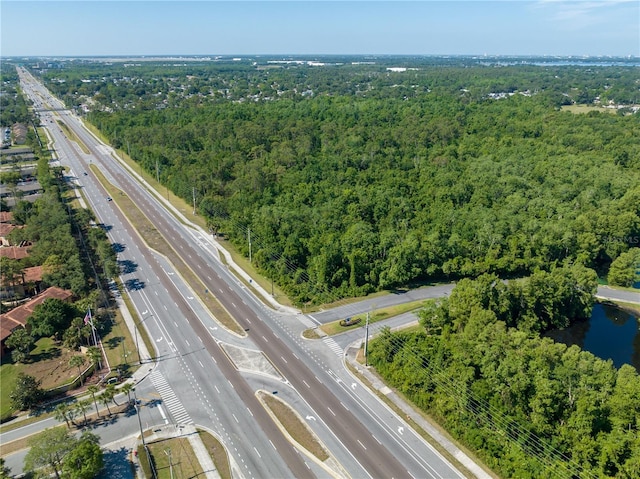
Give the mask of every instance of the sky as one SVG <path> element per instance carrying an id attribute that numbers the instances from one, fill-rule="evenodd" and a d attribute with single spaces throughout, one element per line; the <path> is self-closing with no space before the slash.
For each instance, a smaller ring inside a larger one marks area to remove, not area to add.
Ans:
<path id="1" fill-rule="evenodd" d="M 600 0 L 596 1 L 528 0 L 495 1 L 475 0 L 429 0 L 283 1 L 139 0 L 71 0 L 55 1 L 0 0 L 0 57 L 26 56 L 251 55 L 322 55 L 326 54 L 431 55 L 538 55 L 583 56 L 640 56 L 640 0 Z"/>

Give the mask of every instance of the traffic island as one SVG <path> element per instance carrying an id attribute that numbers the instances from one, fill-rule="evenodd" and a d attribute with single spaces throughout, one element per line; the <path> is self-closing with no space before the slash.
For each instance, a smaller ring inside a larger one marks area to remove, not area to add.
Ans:
<path id="1" fill-rule="evenodd" d="M 202 432 L 198 432 L 194 426 L 180 426 L 171 425 L 144 432 L 144 441 L 139 441 L 133 452 L 132 462 L 138 466 L 137 473 L 138 478 L 155 479 L 169 479 L 175 477 L 205 477 L 209 479 L 219 479 L 223 477 L 218 471 L 209 453 L 209 449 L 201 438 Z M 231 477 L 229 472 L 225 477 Z"/>
<path id="2" fill-rule="evenodd" d="M 272 419 L 287 438 L 295 447 L 307 457 L 323 468 L 331 477 L 340 478 L 345 478 L 349 477 L 338 461 L 328 452 L 328 450 L 322 442 L 305 422 L 301 416 L 288 404 L 271 393 L 262 390 L 256 392 L 256 396 Z"/>

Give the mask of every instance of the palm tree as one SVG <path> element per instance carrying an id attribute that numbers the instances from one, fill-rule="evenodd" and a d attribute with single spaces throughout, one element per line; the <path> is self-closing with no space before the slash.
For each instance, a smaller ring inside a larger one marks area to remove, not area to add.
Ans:
<path id="1" fill-rule="evenodd" d="M 63 402 L 56 406 L 55 411 L 55 419 L 59 421 L 65 421 L 68 428 L 71 428 L 70 421 L 70 417 L 71 409 L 69 403 Z"/>
<path id="2" fill-rule="evenodd" d="M 113 415 L 112 414 L 109 407 L 109 403 L 113 400 L 114 394 L 113 390 L 105 389 L 100 396 L 100 399 L 103 404 L 107 407 L 109 416 Z"/>
<path id="3" fill-rule="evenodd" d="M 84 400 L 82 401 L 78 401 L 75 406 L 76 410 L 78 413 L 83 415 L 84 419 L 84 425 L 88 424 L 87 423 L 87 418 L 86 413 L 90 408 L 90 404 L 88 400 Z"/>
<path id="4" fill-rule="evenodd" d="M 87 348 L 87 355 L 93 365 L 96 365 L 100 363 L 102 359 L 102 354 L 99 347 L 94 346 Z"/>
<path id="5" fill-rule="evenodd" d="M 98 418 L 100 417 L 99 410 L 97 405 L 96 394 L 99 390 L 98 386 L 96 385 L 92 385 L 88 386 L 87 390 L 92 396 L 94 404 L 97 414 Z"/>
<path id="6" fill-rule="evenodd" d="M 81 368 L 84 364 L 84 357 L 80 355 L 75 355 L 70 358 L 69 363 L 70 367 L 77 367 L 81 383 L 81 387 L 83 385 L 83 381 L 82 370 Z"/>
<path id="7" fill-rule="evenodd" d="M 114 384 L 108 384 L 105 389 L 105 392 L 109 392 L 108 393 L 116 406 L 120 406 L 119 405 L 115 400 L 115 397 L 117 393 L 117 391 Z"/>
<path id="8" fill-rule="evenodd" d="M 131 402 L 131 395 L 130 397 L 131 392 L 134 388 L 133 384 L 128 382 L 124 384 L 120 389 L 122 393 L 126 393 L 128 395 L 128 399 L 129 405 Z"/>

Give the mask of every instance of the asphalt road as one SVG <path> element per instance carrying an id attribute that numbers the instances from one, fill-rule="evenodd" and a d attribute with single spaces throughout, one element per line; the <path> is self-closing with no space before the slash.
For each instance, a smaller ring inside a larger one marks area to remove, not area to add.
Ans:
<path id="1" fill-rule="evenodd" d="M 208 410 L 206 425 L 225 439 L 225 444 L 242 474 L 248 477 L 263 477 L 274 474 L 280 477 L 309 477 L 309 467 L 246 388 L 246 382 L 229 364 L 210 334 L 201 334 L 201 340 L 185 323 L 201 324 L 188 303 L 188 299 L 177 291 L 174 280 L 177 276 L 168 263 L 160 266 L 160 258 L 150 252 L 131 228 L 121 211 L 115 207 L 115 202 L 107 200 L 107 194 L 94 179 L 88 164 L 98 165 L 108 178 L 121 189 L 127 187 L 117 181 L 109 166 L 113 162 L 106 149 L 84 130 L 80 128 L 78 120 L 68 112 L 58 109 L 54 118 L 49 118 L 50 113 L 43 112 L 44 125 L 50 125 L 60 161 L 71 168 L 72 176 L 80 183 L 86 198 L 112 242 L 118 246 L 118 259 L 123 266 L 122 280 L 144 326 L 154 340 L 159 360 L 152 376 L 136 386 L 142 397 L 156 398 L 153 408 L 142 408 L 140 413 L 148 415 L 142 423 L 151 426 L 169 421 L 176 423 L 191 423 L 193 415 Z M 67 140 L 63 129 L 58 128 L 57 121 L 63 121 L 91 150 L 89 156 Z M 40 90 L 39 96 L 54 106 L 56 101 Z M 253 417 L 245 405 L 246 400 L 253 403 Z M 278 448 L 279 454 L 274 454 L 274 447 Z M 140 196 L 137 201 L 148 201 Z M 140 192 L 140 187 L 130 193 Z"/>
<path id="2" fill-rule="evenodd" d="M 68 164 L 101 222 L 107 227 L 112 240 L 122 248 L 117 257 L 125 267 L 122 278 L 138 312 L 139 320 L 155 340 L 160 360 L 152 375 L 138 386 L 141 395 L 162 398 L 148 412 L 148 423 L 153 424 L 182 421 L 204 423 L 218 431 L 242 474 L 251 477 L 310 477 L 314 470 L 283 436 L 255 398 L 256 380 L 238 371 L 220 348 L 221 341 L 262 350 L 285 378 L 278 390 L 285 391 L 309 423 L 353 477 L 458 477 L 458 473 L 419 438 L 402 433 L 406 424 L 382 405 L 347 374 L 335 349 L 342 350 L 362 332 L 334 340 L 312 344 L 300 340 L 299 332 L 313 322 L 319 324 L 396 304 L 448 295 L 455 285 L 437 285 L 375 298 L 312 314 L 309 318 L 281 315 L 265 307 L 219 261 L 210 239 L 202 232 L 187 226 L 166 211 L 166 203 L 131 178 L 131 173 L 113 159 L 111 149 L 101 144 L 81 126 L 77 118 L 66 111 L 39 86 L 35 85 L 55 113 L 57 119 L 64 121 L 91 150 L 89 156 L 68 141 L 49 113 L 43 112 L 44 123 L 51 128 L 62 163 Z M 248 338 L 238 338 L 219 328 L 165 259 L 149 252 L 113 203 L 106 200 L 106 193 L 93 179 L 87 164 L 94 162 L 112 183 L 125 191 L 177 248 L 180 255 L 248 332 Z M 599 287 L 599 297 L 640 303 L 638 293 Z M 416 319 L 408 316 L 391 320 L 400 323 Z M 262 381 L 272 387 L 279 385 L 270 379 Z"/>
<path id="3" fill-rule="evenodd" d="M 304 348 L 297 348 L 300 355 L 290 352 L 295 340 L 283 341 L 277 327 L 273 329 L 267 312 L 260 309 L 255 300 L 249 299 L 245 302 L 237 293 L 249 294 L 238 289 L 237 281 L 225 276 L 223 268 L 204 246 L 193 239 L 195 234 L 166 212 L 163 204 L 136 183 L 131 181 L 127 172 L 110 157 L 110 148 L 96 144 L 95 139 L 84 130 L 78 128 L 72 116 L 64 120 L 91 150 L 96 161 L 115 185 L 125 190 L 161 231 L 170 233 L 168 240 L 179 246 L 179 254 L 201 277 L 210 291 L 215 292 L 219 299 L 249 332 L 250 338 L 259 349 L 263 350 L 288 381 L 312 408 L 319 420 L 329 428 L 323 435 L 336 437 L 341 448 L 336 454 L 341 454 L 346 450 L 352 459 L 344 468 L 356 471 L 356 476 L 385 477 L 457 477 L 458 473 L 445 461 L 433 454 L 429 447 L 413 438 L 398 437 L 396 424 L 397 418 L 386 419 L 390 412 L 379 405 L 365 406 L 354 400 L 350 390 L 345 391 L 335 372 L 325 367 L 322 361 L 310 361 L 304 357 L 309 351 Z M 205 337 L 199 319 L 192 316 L 190 307 L 184 298 L 171 297 L 181 315 L 204 343 L 204 347 L 219 368 L 225 372 L 216 356 L 215 345 Z M 168 330 L 171 322 L 163 318 L 158 323 L 159 328 L 166 328 L 163 336 L 170 348 L 164 353 L 171 355 L 182 351 L 175 338 L 187 329 L 175 323 L 175 333 Z M 182 359 L 183 376 L 196 378 L 191 382 L 191 391 L 207 381 L 195 377 L 194 371 L 198 370 L 197 363 L 193 361 L 195 354 L 178 354 Z M 145 291 L 153 286 L 157 292 L 155 278 L 133 291 Z M 291 469 L 295 464 L 294 455 L 284 458 Z M 237 402 L 250 401 L 245 390 Z M 185 403 L 194 404 L 196 398 L 185 397 Z M 216 399 L 214 394 L 204 392 L 202 397 Z M 171 294 L 171 289 L 164 283 L 165 291 L 160 294 Z M 277 447 L 281 455 L 286 454 L 286 447 Z M 157 272 L 158 281 L 163 282 L 162 274 Z M 202 361 L 198 360 L 202 365 L 199 369 L 208 369 Z M 240 389 L 239 383 L 234 383 L 234 390 Z M 348 398 L 347 402 L 339 399 L 339 395 Z M 331 354 L 328 347 L 321 354 Z M 312 372 L 310 365 L 319 370 Z M 251 422 L 260 422 L 253 417 Z"/>

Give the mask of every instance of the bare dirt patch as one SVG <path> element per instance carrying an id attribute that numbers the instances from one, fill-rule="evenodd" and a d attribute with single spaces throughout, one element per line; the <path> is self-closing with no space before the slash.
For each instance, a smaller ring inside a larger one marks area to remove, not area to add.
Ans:
<path id="1" fill-rule="evenodd" d="M 51 389 L 68 383 L 74 380 L 78 374 L 77 368 L 69 366 L 69 359 L 78 353 L 63 350 L 57 360 L 51 360 L 34 364 L 34 368 L 30 368 L 31 375 L 42 381 L 41 386 L 44 389 Z"/>

